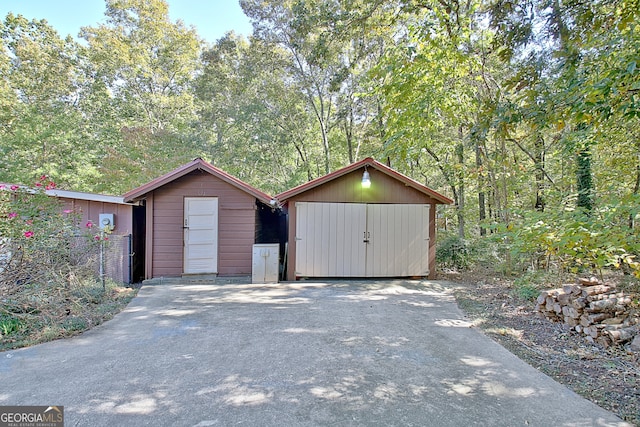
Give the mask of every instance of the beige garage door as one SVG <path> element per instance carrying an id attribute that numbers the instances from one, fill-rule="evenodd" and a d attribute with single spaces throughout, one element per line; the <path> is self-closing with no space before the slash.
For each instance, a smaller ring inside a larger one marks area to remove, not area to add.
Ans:
<path id="1" fill-rule="evenodd" d="M 415 204 L 365 204 L 296 202 L 296 276 L 303 277 L 390 277 L 425 276 L 429 274 L 428 261 L 429 235 L 429 205 Z"/>

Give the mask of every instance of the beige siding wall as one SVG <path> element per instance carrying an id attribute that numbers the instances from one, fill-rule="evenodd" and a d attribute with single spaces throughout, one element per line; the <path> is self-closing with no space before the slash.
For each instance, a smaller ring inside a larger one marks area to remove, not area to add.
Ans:
<path id="1" fill-rule="evenodd" d="M 289 199 L 287 203 L 288 215 L 288 245 L 287 280 L 295 280 L 296 242 L 295 238 L 296 224 L 295 201 L 353 203 L 430 204 L 429 223 L 430 242 L 429 251 L 429 278 L 435 278 L 435 246 L 436 240 L 435 235 L 436 201 L 422 193 L 387 175 L 372 168 L 368 169 L 371 181 L 371 187 L 367 189 L 362 188 L 361 181 L 364 168 L 355 171 Z"/>
<path id="2" fill-rule="evenodd" d="M 251 260 L 255 229 L 255 198 L 231 185 L 205 172 L 195 171 L 167 184 L 153 192 L 153 211 L 151 228 L 152 242 L 152 251 L 147 247 L 148 257 L 146 262 L 151 263 L 151 277 L 178 276 L 183 273 L 183 233 L 184 197 L 218 197 L 219 204 L 218 241 L 218 275 L 251 275 Z M 147 203 L 147 209 L 151 208 Z"/>
<path id="3" fill-rule="evenodd" d="M 372 168 L 368 168 L 372 185 L 369 189 L 362 188 L 361 182 L 364 169 L 357 170 L 296 196 L 294 200 L 301 201 L 358 203 L 429 203 L 430 198 L 418 191 L 391 177 Z"/>

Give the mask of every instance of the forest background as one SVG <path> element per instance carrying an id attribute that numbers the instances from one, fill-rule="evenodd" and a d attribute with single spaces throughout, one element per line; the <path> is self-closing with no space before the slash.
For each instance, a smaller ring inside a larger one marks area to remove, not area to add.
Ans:
<path id="1" fill-rule="evenodd" d="M 212 44 L 205 43 L 194 28 L 170 20 L 164 0 L 107 0 L 104 23 L 83 28 L 78 38 L 62 38 L 45 22 L 8 14 L 0 24 L 0 183 L 30 183 L 45 174 L 64 189 L 113 194 L 123 193 L 199 156 L 267 193 L 277 193 L 370 155 L 455 200 L 454 206 L 439 210 L 441 234 L 438 256 L 442 267 L 488 266 L 495 272 L 525 275 L 615 271 L 629 275 L 640 273 L 638 226 L 640 193 L 640 0 L 523 0 L 240 0 L 240 4 L 254 26 L 249 39 L 230 33 Z"/>

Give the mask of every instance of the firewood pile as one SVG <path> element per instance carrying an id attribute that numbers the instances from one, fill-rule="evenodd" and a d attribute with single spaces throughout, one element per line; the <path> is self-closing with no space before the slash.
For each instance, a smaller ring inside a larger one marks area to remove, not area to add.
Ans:
<path id="1" fill-rule="evenodd" d="M 570 284 L 564 285 L 560 288 L 543 291 L 537 299 L 536 309 L 551 321 L 562 322 L 570 328 L 584 335 L 589 342 L 596 343 L 606 348 L 612 345 L 623 345 L 633 340 L 638 336 L 634 343 L 640 339 L 640 313 L 637 307 L 633 307 L 633 298 L 629 295 L 617 290 L 614 285 L 602 283 L 595 277 L 587 279 L 579 279 L 577 284 Z"/>

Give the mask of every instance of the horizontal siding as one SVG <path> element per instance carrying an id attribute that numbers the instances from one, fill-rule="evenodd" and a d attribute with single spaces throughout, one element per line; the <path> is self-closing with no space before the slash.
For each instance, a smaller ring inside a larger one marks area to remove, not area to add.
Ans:
<path id="1" fill-rule="evenodd" d="M 205 172 L 196 171 L 173 181 L 154 191 L 153 236 L 153 276 L 180 276 L 183 272 L 183 223 L 184 209 L 183 205 L 185 197 L 217 197 L 219 206 L 218 215 L 218 274 L 225 275 L 251 274 L 251 255 L 255 232 L 255 198 L 233 186 Z"/>
<path id="2" fill-rule="evenodd" d="M 247 254 L 246 248 L 241 248 L 241 250 L 237 250 L 236 252 L 232 251 L 227 251 L 220 255 L 220 259 L 235 260 L 243 259 L 241 260 L 251 259 L 251 254 Z"/>
<path id="3" fill-rule="evenodd" d="M 225 268 L 227 272 L 232 268 L 236 268 L 232 271 L 241 271 L 249 274 L 250 272 L 244 271 L 244 262 L 251 261 L 251 257 L 247 257 L 243 255 L 241 256 L 239 255 L 235 256 L 228 254 L 224 257 L 220 258 L 220 261 L 225 260 L 228 264 Z"/>

